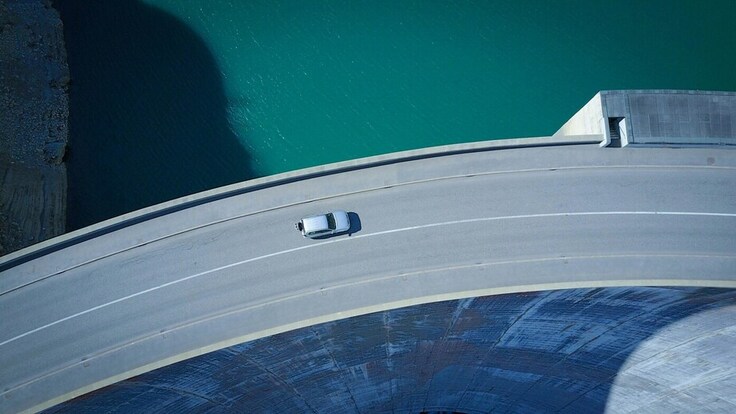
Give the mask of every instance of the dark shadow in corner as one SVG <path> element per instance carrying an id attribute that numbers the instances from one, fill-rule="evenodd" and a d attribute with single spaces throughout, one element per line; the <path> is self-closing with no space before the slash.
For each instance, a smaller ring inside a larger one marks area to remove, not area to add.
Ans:
<path id="1" fill-rule="evenodd" d="M 72 82 L 70 97 L 70 155 L 67 163 L 69 184 L 67 229 L 72 230 L 160 202 L 254 177 L 247 154 L 228 124 L 226 99 L 220 70 L 210 50 L 194 31 L 171 15 L 135 0 L 113 1 L 57 0 L 54 4 L 62 16 Z"/>

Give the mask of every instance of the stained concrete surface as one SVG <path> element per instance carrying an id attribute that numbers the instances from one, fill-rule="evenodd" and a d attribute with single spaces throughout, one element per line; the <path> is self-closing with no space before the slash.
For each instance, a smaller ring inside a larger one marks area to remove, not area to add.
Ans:
<path id="1" fill-rule="evenodd" d="M 732 392 L 736 387 L 736 289 L 638 288 L 578 289 L 492 296 L 434 303 L 387 311 L 316 325 L 230 347 L 128 379 L 44 411 L 48 413 L 135 412 L 157 413 L 178 412 L 208 413 L 231 412 L 316 413 L 523 412 L 735 412 L 736 402 Z"/>

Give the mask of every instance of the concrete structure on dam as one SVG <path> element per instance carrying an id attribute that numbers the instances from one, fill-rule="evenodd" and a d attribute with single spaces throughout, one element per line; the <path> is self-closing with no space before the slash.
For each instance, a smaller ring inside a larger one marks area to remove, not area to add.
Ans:
<path id="1" fill-rule="evenodd" d="M 736 380 L 736 132 L 736 94 L 675 91 L 601 92 L 553 137 L 483 142 L 418 150 L 329 165 L 233 185 L 134 212 L 0 258 L 0 411 L 68 412 L 481 412 L 609 412 L 734 411 Z M 336 208 L 351 212 L 351 234 L 323 240 L 304 240 L 292 226 L 302 216 Z M 659 132 L 676 102 L 678 115 L 703 126 Z"/>
<path id="2" fill-rule="evenodd" d="M 650 90 L 638 91 L 601 91 L 562 127 L 554 136 L 597 134 L 603 135 L 602 146 L 620 147 L 629 145 L 642 146 L 663 146 L 694 147 L 711 145 L 730 146 L 736 145 L 736 93 L 728 92 Z"/>

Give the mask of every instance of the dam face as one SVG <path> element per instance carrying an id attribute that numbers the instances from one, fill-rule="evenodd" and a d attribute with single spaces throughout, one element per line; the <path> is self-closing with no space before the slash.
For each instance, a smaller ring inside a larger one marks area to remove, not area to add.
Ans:
<path id="1" fill-rule="evenodd" d="M 230 347 L 131 378 L 50 409 L 46 413 L 139 412 L 159 413 L 174 412 L 274 412 L 409 413 L 432 412 L 476 413 L 487 412 L 703 412 L 732 412 L 736 406 L 728 391 L 736 388 L 736 360 L 733 346 L 736 333 L 736 290 L 687 288 L 604 288 L 535 292 L 484 297 L 434 303 L 381 312 L 304 328 Z"/>

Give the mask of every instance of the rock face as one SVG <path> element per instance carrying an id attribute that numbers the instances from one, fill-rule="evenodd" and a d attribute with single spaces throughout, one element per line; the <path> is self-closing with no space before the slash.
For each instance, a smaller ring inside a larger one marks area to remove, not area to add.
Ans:
<path id="1" fill-rule="evenodd" d="M 63 162 L 68 136 L 68 88 L 70 79 L 63 37 L 63 27 L 59 14 L 47 0 L 0 0 L 0 256 L 63 233 L 65 229 L 67 178 Z"/>

